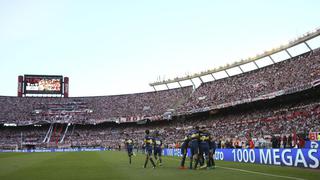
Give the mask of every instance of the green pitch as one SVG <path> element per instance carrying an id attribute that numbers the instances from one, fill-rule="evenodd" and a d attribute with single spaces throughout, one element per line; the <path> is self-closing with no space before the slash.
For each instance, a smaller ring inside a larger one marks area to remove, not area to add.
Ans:
<path id="1" fill-rule="evenodd" d="M 146 169 L 142 168 L 144 161 L 144 155 L 138 155 L 133 158 L 133 163 L 129 165 L 126 153 L 122 152 L 108 152 L 79 152 L 57 153 L 0 153 L 0 180 L 61 180 L 125 180 L 129 179 L 140 180 L 187 180 L 191 179 L 204 180 L 233 180 L 237 180 L 241 179 L 250 180 L 255 180 L 293 179 L 297 180 L 304 179 L 320 180 L 320 170 L 315 170 L 284 167 L 236 163 L 218 161 L 216 169 L 210 170 L 178 170 L 180 159 L 176 158 L 168 157 L 163 158 L 164 162 L 164 166 L 151 169 L 150 161 Z M 186 160 L 186 164 L 190 163 Z"/>

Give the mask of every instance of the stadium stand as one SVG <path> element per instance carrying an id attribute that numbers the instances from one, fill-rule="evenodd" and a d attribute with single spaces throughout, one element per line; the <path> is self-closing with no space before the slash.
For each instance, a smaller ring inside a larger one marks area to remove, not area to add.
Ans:
<path id="1" fill-rule="evenodd" d="M 296 146 L 303 147 L 304 136 L 310 131 L 320 131 L 319 126 L 320 109 L 319 92 L 320 66 L 320 50 L 318 49 L 297 57 L 246 73 L 206 83 L 193 90 L 191 86 L 168 90 L 134 94 L 109 96 L 89 97 L 57 98 L 25 97 L 24 98 L 0 96 L 0 124 L 13 123 L 19 127 L 9 127 L 1 126 L 0 131 L 0 148 L 38 148 L 51 146 L 66 147 L 101 147 L 120 148 L 124 134 L 129 134 L 134 138 L 137 147 L 141 147 L 144 129 L 158 130 L 164 138 L 166 147 L 179 147 L 179 141 L 189 129 L 197 125 L 207 126 L 217 141 L 219 147 L 229 147 L 238 148 L 248 146 L 248 139 L 254 139 L 256 147 L 273 147 Z M 168 111 L 173 112 L 173 117 L 167 121 L 163 120 L 163 115 Z M 147 122 L 142 126 L 136 123 L 146 119 L 156 122 Z M 42 127 L 32 126 L 36 124 Z"/>
<path id="2" fill-rule="evenodd" d="M 179 142 L 190 129 L 197 125 L 202 125 L 207 127 L 217 140 L 220 147 L 228 147 L 247 146 L 248 137 L 254 139 L 256 147 L 271 147 L 272 134 L 279 138 L 285 136 L 287 137 L 297 135 L 307 139 L 306 134 L 310 131 L 319 131 L 320 124 L 319 120 L 320 116 L 320 101 L 314 97 L 319 96 L 319 89 L 317 88 L 303 93 L 300 92 L 288 97 L 280 97 L 274 100 L 266 100 L 253 104 L 246 104 L 228 108 L 219 111 L 195 114 L 191 117 L 187 116 L 183 116 L 169 121 L 163 121 L 153 122 L 142 125 L 134 123 L 125 123 L 121 124 L 111 123 L 105 123 L 94 125 L 78 125 L 71 124 L 70 129 L 66 134 L 65 139 L 63 143 L 58 143 L 58 147 L 101 147 L 118 148 L 125 134 L 130 134 L 134 139 L 136 143 L 136 147 L 141 147 L 145 129 L 150 129 L 159 131 L 164 138 L 166 147 L 175 147 L 179 146 Z M 44 142 L 49 125 L 44 125 L 41 127 L 28 126 L 16 127 L 1 127 L 0 134 L 2 136 L 0 143 L 1 148 L 16 148 L 22 145 L 26 147 L 33 145 L 37 147 L 57 146 L 54 139 L 57 137 L 52 136 L 53 141 Z M 287 142 L 288 147 L 298 143 L 298 141 L 291 138 L 291 142 Z M 55 128 L 63 127 L 65 124 L 54 124 Z M 278 146 L 284 147 L 284 140 L 280 140 Z"/>
<path id="3" fill-rule="evenodd" d="M 191 86 L 187 87 L 161 91 L 123 95 L 108 96 L 88 97 L 58 98 L 50 98 L 28 97 L 21 98 L 1 96 L 0 99 L 0 106 L 2 110 L 0 113 L 0 123 L 16 123 L 20 125 L 25 125 L 43 122 L 49 123 L 54 122 L 77 123 L 81 124 L 90 123 L 99 123 L 107 121 L 111 121 L 120 120 L 126 122 L 140 120 L 145 117 L 159 119 L 168 110 L 173 109 L 186 99 L 191 94 L 192 88 Z"/>
<path id="4" fill-rule="evenodd" d="M 315 50 L 288 60 L 281 62 L 253 71 L 227 78 L 202 84 L 192 95 L 185 105 L 179 108 L 179 111 L 194 111 L 200 109 L 205 109 L 211 106 L 216 106 L 222 104 L 230 103 L 247 99 L 251 99 L 263 96 L 268 94 L 299 87 L 303 88 L 309 85 L 313 82 L 320 79 L 320 49 Z"/>

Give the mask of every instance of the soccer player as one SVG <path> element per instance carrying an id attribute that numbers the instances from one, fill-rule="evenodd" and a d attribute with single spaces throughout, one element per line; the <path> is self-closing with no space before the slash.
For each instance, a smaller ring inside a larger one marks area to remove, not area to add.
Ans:
<path id="1" fill-rule="evenodd" d="M 198 155 L 199 157 L 199 127 L 197 126 L 196 125 L 195 129 L 191 130 L 189 134 L 190 138 L 190 147 L 191 151 L 190 162 L 190 167 L 188 168 L 192 169 L 196 169 L 199 162 Z M 193 168 L 193 161 L 195 161 L 195 165 Z"/>
<path id="2" fill-rule="evenodd" d="M 144 146 L 145 148 L 146 157 L 145 161 L 144 166 L 145 169 L 147 165 L 149 160 L 150 160 L 153 166 L 154 169 L 156 167 L 152 157 L 152 151 L 153 137 L 149 135 L 149 130 L 145 130 Z"/>
<path id="3" fill-rule="evenodd" d="M 211 169 L 214 169 L 215 167 L 215 163 L 214 159 L 216 147 L 216 143 L 214 139 L 212 137 L 209 139 L 211 139 L 209 143 L 209 164 Z"/>
<path id="4" fill-rule="evenodd" d="M 161 167 L 162 165 L 162 157 L 161 159 L 162 153 L 162 139 L 160 137 L 159 131 L 155 131 L 154 136 L 154 144 L 153 142 L 154 150 L 154 157 L 158 165 L 159 164 Z M 158 158 L 159 156 L 159 160 Z"/>
<path id="5" fill-rule="evenodd" d="M 184 165 L 185 165 L 185 161 L 187 154 L 187 150 L 189 145 L 190 139 L 190 138 L 187 134 L 183 140 L 182 144 L 181 145 L 181 150 L 182 158 L 181 163 L 179 169 L 186 169 Z"/>
<path id="6" fill-rule="evenodd" d="M 130 139 L 128 134 L 125 136 L 127 136 L 125 140 L 125 144 L 128 154 L 129 160 L 129 164 L 131 164 L 131 160 L 133 153 L 133 144 L 134 144 L 132 139 Z"/>
<path id="7" fill-rule="evenodd" d="M 202 158 L 204 163 L 204 159 L 206 162 L 206 165 L 201 166 L 201 168 L 206 168 L 210 166 L 209 163 L 209 146 L 210 138 L 210 134 L 206 129 L 205 127 L 202 127 L 199 133 L 200 138 L 199 147 L 200 152 L 199 154 L 199 158 Z M 203 157 L 204 154 L 204 158 Z"/>

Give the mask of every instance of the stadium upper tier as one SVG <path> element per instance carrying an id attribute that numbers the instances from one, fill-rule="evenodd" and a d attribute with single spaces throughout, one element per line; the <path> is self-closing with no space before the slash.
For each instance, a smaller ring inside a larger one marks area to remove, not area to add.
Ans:
<path id="1" fill-rule="evenodd" d="M 191 81 L 194 86 L 194 83 L 192 79 L 200 79 L 201 82 L 203 82 L 202 78 L 205 76 L 210 75 L 215 79 L 214 74 L 217 73 L 224 72 L 229 78 L 228 70 L 235 69 L 239 69 L 243 74 L 244 72 L 241 66 L 246 65 L 253 63 L 257 68 L 261 68 L 257 65 L 257 61 L 267 58 L 273 63 L 275 63 L 275 61 L 272 56 L 277 54 L 283 52 L 291 57 L 292 57 L 296 56 L 290 53 L 290 49 L 294 49 L 300 46 L 305 46 L 308 50 L 306 51 L 312 51 L 312 49 L 309 44 L 308 41 L 315 39 L 320 36 L 320 28 L 315 29 L 315 30 L 308 32 L 297 38 L 288 42 L 287 44 L 272 49 L 261 54 L 259 54 L 254 57 L 250 57 L 246 59 L 239 61 L 237 61 L 231 64 L 226 64 L 225 66 L 221 66 L 218 68 L 212 69 L 191 75 L 188 75 L 184 77 L 177 77 L 173 79 L 169 79 L 155 82 L 148 84 L 154 88 L 156 87 L 154 86 L 165 85 L 169 89 L 168 83 L 169 84 L 173 83 L 177 83 L 181 86 L 180 82 L 185 81 Z"/>
<path id="2" fill-rule="evenodd" d="M 143 119 L 160 120 L 167 111 L 175 112 L 171 109 L 175 109 L 178 114 L 186 114 L 201 111 L 205 111 L 222 108 L 239 104 L 251 102 L 262 99 L 268 99 L 298 91 L 300 91 L 314 87 L 320 84 L 320 48 L 296 57 L 262 68 L 246 73 L 210 82 L 204 83 L 193 91 L 191 86 L 181 88 L 152 92 L 122 95 L 91 97 L 57 98 L 35 97 L 8 97 L 4 96 L 0 97 L 0 124 L 9 123 L 15 123 L 19 125 L 24 125 L 42 122 L 78 123 L 83 124 L 87 123 L 94 124 L 108 121 L 125 122 L 139 121 Z"/>
<path id="3" fill-rule="evenodd" d="M 154 120 L 158 120 L 168 110 L 173 109 L 189 97 L 192 91 L 192 86 L 180 88 L 170 90 L 133 94 L 109 96 L 85 97 L 60 98 L 36 97 L 12 97 L 0 96 L 0 105 L 1 109 L 0 114 L 0 124 L 7 123 L 15 123 L 19 125 L 25 125 L 40 122 L 82 123 L 89 123 L 91 124 L 109 121 L 114 121 L 125 122 L 136 121 L 147 118 Z"/>
<path id="4" fill-rule="evenodd" d="M 179 107 L 179 112 L 191 112 L 206 111 L 212 109 L 216 109 L 220 107 L 226 107 L 247 102 L 251 102 L 256 100 L 273 98 L 273 97 L 296 91 L 307 89 L 319 85 L 320 77 L 320 48 L 302 55 L 262 68 L 252 71 L 227 78 L 222 79 L 201 84 L 183 106 Z"/>

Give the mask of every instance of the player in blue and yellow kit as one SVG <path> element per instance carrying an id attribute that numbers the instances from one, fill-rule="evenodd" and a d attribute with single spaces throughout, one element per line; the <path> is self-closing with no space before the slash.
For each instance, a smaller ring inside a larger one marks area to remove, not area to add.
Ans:
<path id="1" fill-rule="evenodd" d="M 144 145 L 145 149 L 146 157 L 144 165 L 144 167 L 145 169 L 147 165 L 149 160 L 150 160 L 153 166 L 153 168 L 155 168 L 155 164 L 152 157 L 152 149 L 153 141 L 153 137 L 148 134 L 150 133 L 149 130 L 146 130 L 145 132 Z"/>
<path id="2" fill-rule="evenodd" d="M 190 167 L 188 168 L 192 169 L 196 169 L 197 167 L 197 165 L 199 161 L 198 157 L 199 153 L 199 142 L 200 138 L 199 131 L 199 127 L 197 126 L 196 125 L 195 129 L 191 130 L 189 134 L 190 140 L 190 147 L 191 151 L 190 162 Z M 195 161 L 195 165 L 193 168 L 193 161 Z"/>
<path id="3" fill-rule="evenodd" d="M 180 169 L 186 169 L 184 165 L 185 165 L 185 161 L 187 154 L 187 150 L 189 146 L 190 138 L 188 135 L 186 136 L 185 137 L 182 142 L 181 147 L 182 161 L 181 159 Z"/>
<path id="4" fill-rule="evenodd" d="M 133 154 L 133 140 L 129 138 L 128 137 L 130 135 L 127 135 L 127 137 L 125 140 L 125 145 L 128 153 L 129 159 L 129 164 L 131 164 L 131 158 Z"/>
<path id="5" fill-rule="evenodd" d="M 211 139 L 209 143 L 209 160 L 210 168 L 213 168 L 211 169 L 215 168 L 215 163 L 214 158 L 215 154 L 216 146 L 215 140 L 211 137 Z"/>
<path id="6" fill-rule="evenodd" d="M 156 131 L 154 135 L 154 140 L 153 144 L 154 148 L 154 156 L 157 163 L 158 165 L 158 162 L 161 167 L 162 165 L 162 157 L 161 159 L 162 153 L 162 138 L 161 140 L 160 135 L 158 131 Z"/>
<path id="7" fill-rule="evenodd" d="M 205 165 L 200 168 L 205 168 L 210 166 L 209 161 L 209 142 L 211 141 L 210 137 L 210 133 L 204 128 L 206 127 L 202 127 L 199 133 L 200 138 L 199 145 L 199 158 L 203 158 L 203 164 L 205 159 L 206 165 Z"/>

